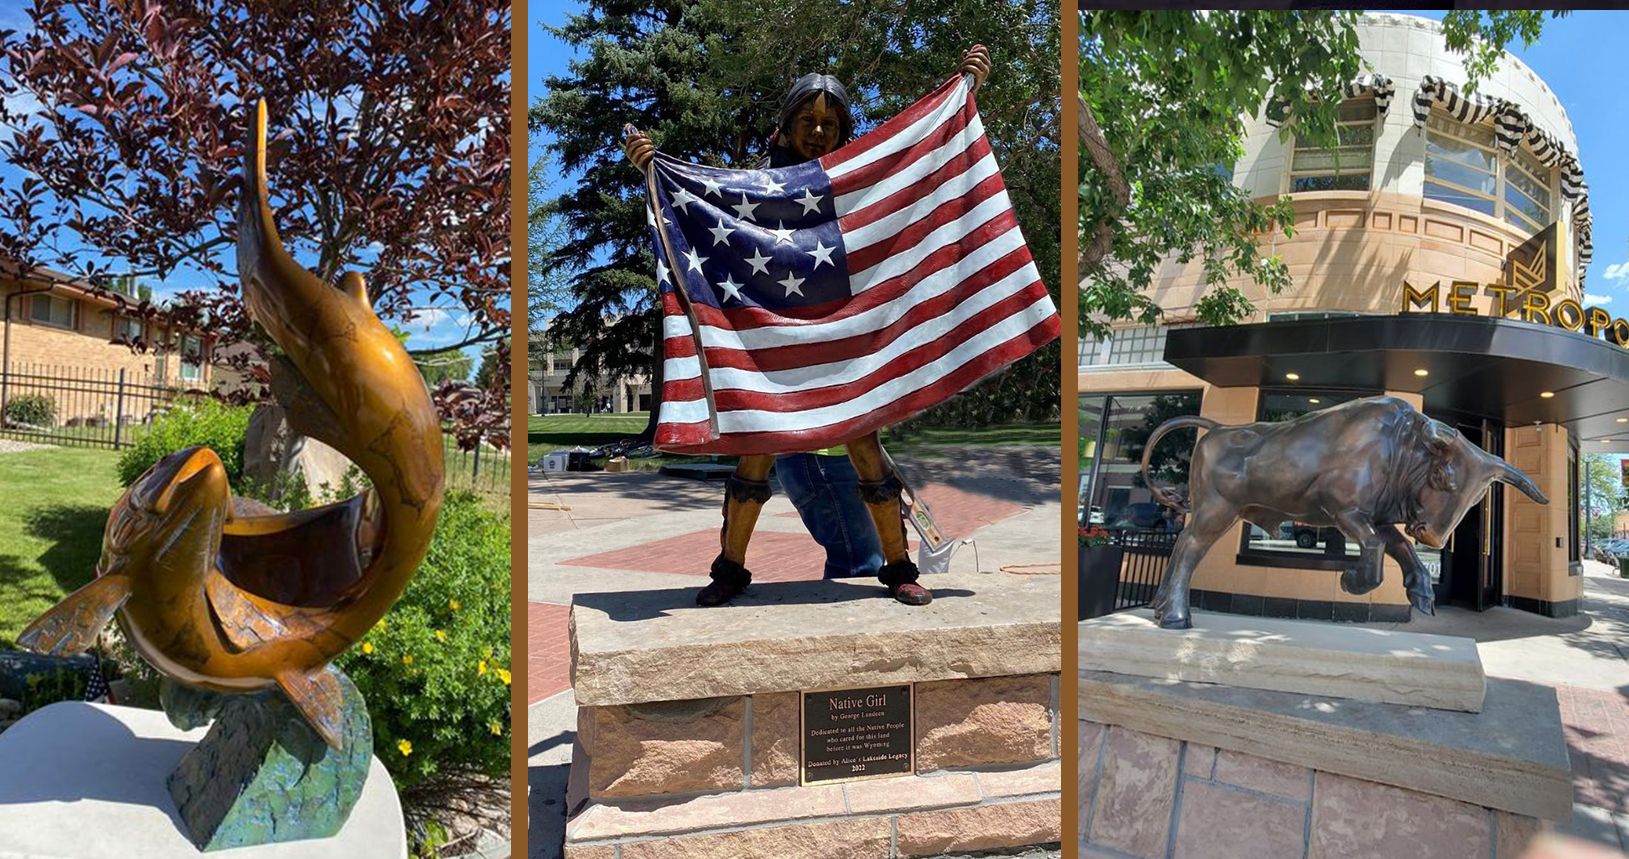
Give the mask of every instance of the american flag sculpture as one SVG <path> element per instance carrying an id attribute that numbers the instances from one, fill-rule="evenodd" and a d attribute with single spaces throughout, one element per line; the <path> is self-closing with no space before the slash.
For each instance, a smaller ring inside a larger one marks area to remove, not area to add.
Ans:
<path id="1" fill-rule="evenodd" d="M 880 127 L 817 160 L 773 170 L 714 169 L 657 154 L 647 174 L 648 218 L 656 245 L 665 355 L 656 447 L 674 452 L 746 455 L 793 452 L 842 444 L 938 404 L 1058 337 L 1060 320 L 1027 248 L 976 108 L 971 75 L 959 74 Z"/>

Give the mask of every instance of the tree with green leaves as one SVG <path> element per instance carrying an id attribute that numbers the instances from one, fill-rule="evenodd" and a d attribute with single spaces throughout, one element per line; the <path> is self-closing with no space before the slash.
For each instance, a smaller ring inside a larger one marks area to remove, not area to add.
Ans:
<path id="1" fill-rule="evenodd" d="M 1205 290 L 1193 308 L 1205 324 L 1230 324 L 1253 311 L 1242 290 L 1221 285 L 1232 276 L 1247 275 L 1275 294 L 1291 285 L 1284 262 L 1263 247 L 1263 236 L 1292 233 L 1293 215 L 1286 199 L 1258 203 L 1232 183 L 1230 167 L 1242 156 L 1243 120 L 1272 102 L 1289 118 L 1280 130 L 1321 146 L 1332 143 L 1343 87 L 1364 71 L 1354 28 L 1361 14 L 1351 11 L 1239 11 L 1157 12 L 1094 10 L 1082 14 L 1080 118 L 1081 155 L 1080 268 L 1081 331 L 1102 335 L 1111 321 L 1126 319 L 1155 324 L 1161 310 L 1144 291 L 1163 260 L 1201 261 Z M 1455 11 L 1444 16 L 1445 46 L 1466 55 L 1465 92 L 1496 69 L 1505 44 L 1518 37 L 1527 45 L 1539 36 L 1548 13 L 1524 11 Z"/>
<path id="2" fill-rule="evenodd" d="M 552 344 L 582 349 L 570 375 L 573 383 L 647 373 L 660 392 L 659 312 L 641 176 L 620 154 L 622 127 L 628 122 L 649 134 L 660 150 L 713 166 L 754 167 L 765 152 L 781 97 L 795 79 L 813 70 L 837 75 L 852 93 L 860 132 L 899 112 L 956 71 L 963 51 L 976 42 L 989 46 L 994 70 L 977 95 L 981 114 L 1039 271 L 1058 294 L 1058 26 L 1056 4 L 1032 0 L 992 4 L 978 0 L 868 0 L 839 4 L 823 0 L 671 0 L 652 4 L 591 0 L 584 11 L 550 32 L 585 51 L 567 74 L 543 80 L 545 96 L 530 108 L 531 129 L 549 134 L 548 158 L 573 182 L 533 207 L 533 226 L 542 226 L 546 252 L 532 257 L 533 278 L 567 276 L 564 308 L 545 319 Z M 1057 411 L 1059 351 L 1054 344 L 951 403 L 957 422 L 1051 418 Z"/>
<path id="3" fill-rule="evenodd" d="M 452 348 L 416 354 L 413 359 L 428 384 L 432 389 L 446 382 L 453 381 L 467 381 L 474 366 L 474 362 L 470 355 L 460 349 Z"/>

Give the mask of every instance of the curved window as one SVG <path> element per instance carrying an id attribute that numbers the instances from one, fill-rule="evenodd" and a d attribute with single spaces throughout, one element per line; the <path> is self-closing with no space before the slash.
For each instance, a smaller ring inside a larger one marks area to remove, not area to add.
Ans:
<path id="1" fill-rule="evenodd" d="M 1371 183 L 1377 110 L 1373 98 L 1346 100 L 1340 105 L 1337 125 L 1337 146 L 1328 149 L 1304 146 L 1298 138 L 1291 156 L 1290 192 L 1338 190 L 1368 190 Z"/>
<path id="2" fill-rule="evenodd" d="M 1495 147 L 1492 127 L 1460 123 L 1440 113 L 1433 113 L 1427 121 L 1424 194 L 1426 198 L 1462 206 L 1493 217 L 1498 217 L 1531 234 L 1543 229 L 1551 220 L 1550 171 L 1525 152 L 1518 151 L 1514 159 L 1501 155 Z"/>

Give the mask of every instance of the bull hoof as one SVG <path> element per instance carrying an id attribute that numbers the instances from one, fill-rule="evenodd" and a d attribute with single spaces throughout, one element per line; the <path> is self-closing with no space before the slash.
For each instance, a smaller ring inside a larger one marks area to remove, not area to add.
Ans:
<path id="1" fill-rule="evenodd" d="M 1372 582 L 1360 577 L 1358 568 L 1346 568 L 1341 574 L 1339 582 L 1343 592 L 1353 595 L 1362 595 L 1373 591 L 1380 583 L 1376 581 Z"/>
<path id="2" fill-rule="evenodd" d="M 1191 617 L 1185 612 L 1180 614 L 1174 613 L 1161 613 L 1156 615 L 1156 620 L 1159 628 L 1178 630 L 1188 629 L 1192 628 Z"/>
<path id="3" fill-rule="evenodd" d="M 1410 594 L 1410 600 L 1413 608 L 1428 616 L 1435 616 L 1435 611 L 1434 596 L 1427 594 Z"/>

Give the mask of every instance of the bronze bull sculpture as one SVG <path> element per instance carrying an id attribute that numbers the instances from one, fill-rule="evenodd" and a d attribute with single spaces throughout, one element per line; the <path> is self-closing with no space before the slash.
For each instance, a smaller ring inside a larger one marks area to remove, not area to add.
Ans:
<path id="1" fill-rule="evenodd" d="M 1191 626 L 1189 593 L 1193 571 L 1214 542 L 1242 519 L 1271 530 L 1288 520 L 1335 528 L 1361 548 L 1355 567 L 1344 570 L 1339 581 L 1343 592 L 1366 594 L 1382 583 L 1382 551 L 1400 564 L 1411 605 L 1426 614 L 1434 614 L 1434 598 L 1429 574 L 1398 524 L 1416 541 L 1440 549 L 1469 509 L 1483 498 L 1494 481 L 1510 484 L 1541 505 L 1548 499 L 1526 474 L 1464 438 L 1454 428 L 1425 416 L 1401 399 L 1383 396 L 1351 401 L 1287 421 L 1225 426 L 1198 416 L 1178 417 L 1162 423 L 1147 440 L 1142 461 L 1142 478 L 1160 503 L 1189 514 L 1152 605 L 1160 627 L 1182 630 Z M 1190 466 L 1188 506 L 1149 480 L 1149 463 L 1158 440 L 1167 433 L 1184 427 L 1208 430 L 1195 445 Z"/>

